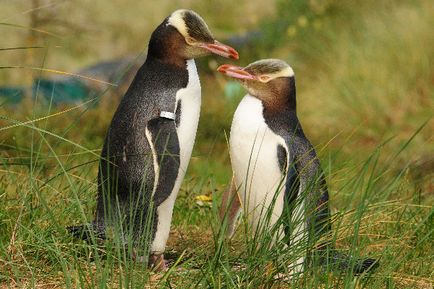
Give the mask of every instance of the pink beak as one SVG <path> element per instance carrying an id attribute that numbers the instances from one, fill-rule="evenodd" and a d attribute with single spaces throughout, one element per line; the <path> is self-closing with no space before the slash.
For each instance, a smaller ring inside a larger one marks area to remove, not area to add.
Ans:
<path id="1" fill-rule="evenodd" d="M 257 80 L 256 79 L 258 78 L 256 76 L 249 73 L 250 72 L 245 71 L 243 67 L 240 67 L 228 64 L 223 64 L 217 68 L 217 71 L 226 74 L 227 76 L 239 79 Z"/>
<path id="2" fill-rule="evenodd" d="M 233 48 L 227 45 L 221 43 L 217 41 L 213 42 L 215 43 L 209 43 L 201 44 L 200 47 L 205 49 L 213 53 L 227 58 L 238 59 L 239 59 L 239 56 L 237 51 Z"/>

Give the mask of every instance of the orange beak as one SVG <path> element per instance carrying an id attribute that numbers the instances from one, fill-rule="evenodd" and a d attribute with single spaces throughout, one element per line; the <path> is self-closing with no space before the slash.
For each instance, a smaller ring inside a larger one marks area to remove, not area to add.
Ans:
<path id="1" fill-rule="evenodd" d="M 239 59 L 239 55 L 237 51 L 233 48 L 217 41 L 213 42 L 215 43 L 209 43 L 201 44 L 200 47 L 205 49 L 213 53 L 227 58 L 238 59 Z"/>
<path id="2" fill-rule="evenodd" d="M 240 67 L 228 64 L 223 64 L 217 68 L 217 71 L 223 73 L 228 76 L 234 78 L 241 79 L 256 80 L 257 78 L 256 76 L 249 73 L 250 72 L 245 71 L 243 67 Z"/>

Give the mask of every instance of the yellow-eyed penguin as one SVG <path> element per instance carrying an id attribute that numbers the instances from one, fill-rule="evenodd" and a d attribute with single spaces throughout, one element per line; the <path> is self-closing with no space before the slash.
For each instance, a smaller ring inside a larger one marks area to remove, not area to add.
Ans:
<path id="1" fill-rule="evenodd" d="M 284 61 L 276 59 L 267 59 L 254 62 L 243 68 L 226 64 L 219 67 L 218 71 L 241 82 L 248 92 L 236 109 L 231 128 L 229 144 L 233 176 L 230 190 L 223 196 L 222 217 L 227 210 L 229 235 L 233 233 L 236 218 L 242 207 L 253 232 L 264 226 L 265 219 L 269 222 L 264 227 L 270 229 L 282 217 L 283 225 L 275 232 L 274 239 L 290 245 L 305 241 L 314 242 L 331 231 L 330 216 L 326 181 L 314 148 L 304 134 L 296 113 L 296 89 L 293 69 Z M 324 244 L 317 252 L 321 263 L 327 262 L 341 270 L 345 270 L 351 263 L 350 257 L 335 251 L 330 244 Z M 358 274 L 379 264 L 375 259 L 365 259 L 363 260 L 353 260 L 353 273 Z M 307 251 L 295 261 L 292 267 L 292 273 L 303 273 L 307 258 Z"/>
<path id="2" fill-rule="evenodd" d="M 106 238 L 107 228 L 118 226 L 121 230 L 121 237 L 124 242 L 132 241 L 134 250 L 149 252 L 149 264 L 158 270 L 166 268 L 163 254 L 169 234 L 174 204 L 190 159 L 198 125 L 201 102 L 201 87 L 194 59 L 211 53 L 229 58 L 238 59 L 238 54 L 234 49 L 215 40 L 204 20 L 196 13 L 190 10 L 177 10 L 165 19 L 154 31 L 149 42 L 147 58 L 120 103 L 110 124 L 101 155 L 98 177 L 98 192 L 96 214 L 92 224 L 68 227 L 74 235 L 89 240 L 91 230 L 97 237 Z"/>

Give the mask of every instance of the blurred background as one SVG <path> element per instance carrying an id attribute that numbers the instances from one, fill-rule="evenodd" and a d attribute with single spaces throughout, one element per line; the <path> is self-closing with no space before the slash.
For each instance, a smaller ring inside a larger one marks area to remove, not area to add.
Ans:
<path id="1" fill-rule="evenodd" d="M 432 172 L 433 128 L 434 71 L 433 67 L 434 51 L 434 6 L 432 1 L 350 1 L 325 0 L 293 1 L 184 1 L 97 1 L 18 0 L 14 1 L 1 1 L 0 18 L 0 111 L 3 116 L 2 126 L 59 113 L 34 125 L 43 124 L 48 131 L 59 134 L 90 150 L 98 150 L 117 104 L 146 55 L 147 43 L 154 28 L 176 8 L 191 8 L 205 18 L 216 38 L 237 48 L 241 54 L 240 64 L 244 65 L 261 58 L 283 58 L 295 69 L 297 84 L 298 112 L 305 131 L 325 158 L 333 154 L 331 167 L 337 166 L 335 171 L 362 160 L 377 148 L 384 146 L 384 157 L 394 152 L 424 125 L 394 164 L 398 170 L 410 162 L 424 166 Z M 228 132 L 235 107 L 245 92 L 238 84 L 217 74 L 214 68 L 229 60 L 213 57 L 198 60 L 203 92 L 203 107 L 196 146 L 189 173 L 190 178 L 206 171 L 219 186 L 227 183 L 230 174 L 229 161 L 225 136 Z M 28 128 L 21 126 L 1 131 L 2 156 L 10 156 L 29 149 Z M 55 149 L 59 153 L 73 149 L 66 143 Z M 98 166 L 91 164 L 93 174 Z"/>

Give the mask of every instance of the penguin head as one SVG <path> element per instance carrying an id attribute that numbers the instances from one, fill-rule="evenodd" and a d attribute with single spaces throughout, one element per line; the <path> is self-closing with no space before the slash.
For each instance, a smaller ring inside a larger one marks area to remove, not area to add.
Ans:
<path id="1" fill-rule="evenodd" d="M 238 59 L 238 54 L 236 50 L 229 46 L 218 42 L 213 36 L 207 25 L 200 15 L 191 10 L 183 9 L 175 11 L 168 17 L 163 22 L 154 32 L 151 38 L 150 45 L 150 50 L 153 48 L 152 52 L 160 53 L 164 51 L 164 47 L 168 49 L 165 51 L 184 59 L 191 59 L 211 54 L 216 54 L 227 58 Z"/>
<path id="2" fill-rule="evenodd" d="M 280 100 L 285 101 L 291 105 L 295 105 L 295 79 L 293 70 L 285 61 L 277 59 L 263 59 L 252 63 L 244 67 L 240 67 L 227 64 L 222 65 L 216 70 L 228 76 L 236 79 L 240 81 L 242 85 L 246 88 L 249 94 L 263 101 L 270 103 L 276 103 Z"/>

